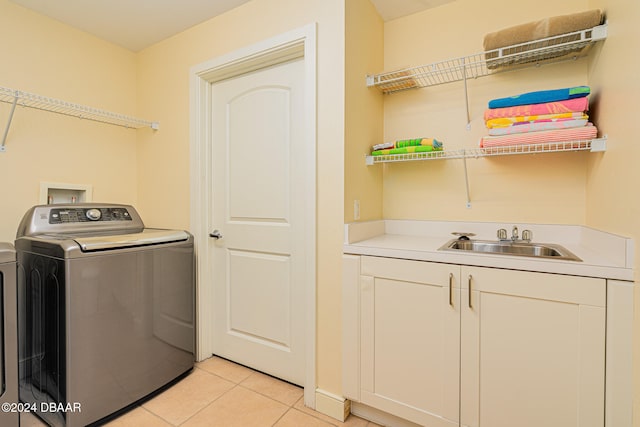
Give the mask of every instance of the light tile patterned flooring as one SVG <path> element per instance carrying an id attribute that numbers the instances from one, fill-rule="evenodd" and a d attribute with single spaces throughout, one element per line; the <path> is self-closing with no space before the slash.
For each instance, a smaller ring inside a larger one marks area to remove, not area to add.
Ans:
<path id="1" fill-rule="evenodd" d="M 190 374 L 170 388 L 141 405 L 106 424 L 107 427 L 237 427 L 327 427 L 336 426 L 359 427 L 379 427 L 378 425 L 352 415 L 343 423 L 303 406 L 303 389 L 248 368 L 215 356 L 197 364 Z M 36 419 L 31 423 L 22 422 L 21 427 L 41 426 Z"/>

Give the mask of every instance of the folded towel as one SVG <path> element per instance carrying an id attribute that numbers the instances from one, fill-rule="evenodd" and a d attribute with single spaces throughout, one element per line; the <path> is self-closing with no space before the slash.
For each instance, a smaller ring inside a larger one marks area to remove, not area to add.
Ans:
<path id="1" fill-rule="evenodd" d="M 372 151 L 373 156 L 383 155 L 402 154 L 416 153 L 438 151 L 442 151 L 442 148 L 438 148 L 427 145 L 425 146 L 411 146 L 399 148 L 378 150 Z"/>
<path id="2" fill-rule="evenodd" d="M 374 145 L 373 148 L 374 151 L 378 150 L 398 148 L 413 146 L 430 146 L 436 148 L 442 148 L 442 143 L 433 138 L 418 138 L 416 139 L 402 140 Z"/>
<path id="3" fill-rule="evenodd" d="M 590 88 L 587 86 L 578 86 L 576 87 L 572 87 L 559 89 L 539 91 L 526 93 L 509 97 L 496 99 L 489 101 L 488 106 L 490 108 L 500 108 L 524 105 L 529 104 L 537 104 L 564 100 L 588 96 L 590 92 Z"/>
<path id="4" fill-rule="evenodd" d="M 546 18 L 541 20 L 514 26 L 487 34 L 484 38 L 484 47 L 485 51 L 496 49 L 503 47 L 526 42 L 573 32 L 594 27 L 600 24 L 603 18 L 602 13 L 599 9 L 595 9 L 577 13 Z"/>
<path id="5" fill-rule="evenodd" d="M 583 112 L 569 112 L 567 113 L 534 115 L 515 116 L 495 118 L 486 121 L 486 127 L 490 129 L 497 128 L 508 127 L 520 123 L 526 123 L 544 120 L 571 119 L 588 119 L 588 115 Z"/>
<path id="6" fill-rule="evenodd" d="M 491 109 L 485 110 L 484 117 L 485 121 L 496 118 L 507 117 L 527 116 L 543 114 L 554 114 L 574 112 L 583 112 L 588 110 L 588 97 L 582 97 L 565 100 L 539 104 L 530 104 L 519 106 Z"/>
<path id="7" fill-rule="evenodd" d="M 527 144 L 548 143 L 559 142 L 589 140 L 597 137 L 597 129 L 592 123 L 588 123 L 587 126 L 577 128 L 561 129 L 523 133 L 514 135 L 494 136 L 486 136 L 480 139 L 480 148 L 518 145 Z"/>
<path id="8" fill-rule="evenodd" d="M 514 134 L 547 130 L 571 128 L 586 126 L 587 124 L 587 119 L 558 119 L 556 120 L 548 120 L 518 123 L 508 127 L 489 129 L 489 135 L 493 136 Z"/>
<path id="9" fill-rule="evenodd" d="M 514 45 L 592 28 L 601 24 L 604 14 L 598 9 L 577 13 L 552 17 L 507 28 L 485 35 L 483 44 L 488 68 L 493 69 L 505 65 L 510 65 L 516 61 L 507 58 L 499 62 L 490 60 L 499 56 L 497 52 L 492 50 Z M 559 57 L 571 52 L 581 50 L 582 48 L 535 55 L 534 52 L 527 60 L 541 60 Z M 526 46 L 526 51 L 552 46 L 560 42 L 551 40 L 534 43 Z M 522 52 L 522 48 L 516 49 L 503 49 L 503 55 L 507 55 Z M 580 40 L 580 34 L 562 39 L 562 43 Z"/>

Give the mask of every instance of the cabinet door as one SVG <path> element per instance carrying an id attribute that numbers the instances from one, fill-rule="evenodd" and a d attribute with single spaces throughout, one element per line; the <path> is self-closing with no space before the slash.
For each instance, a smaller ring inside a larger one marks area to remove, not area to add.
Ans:
<path id="1" fill-rule="evenodd" d="M 604 426 L 605 313 L 606 282 L 599 279 L 473 267 L 462 267 L 461 352 L 461 422 L 463 426 L 476 427 L 574 427 Z"/>
<path id="2" fill-rule="evenodd" d="M 411 421 L 431 427 L 459 426 L 459 389 L 460 313 L 459 266 L 375 257 L 362 257 L 361 275 L 361 396 L 362 402 Z"/>

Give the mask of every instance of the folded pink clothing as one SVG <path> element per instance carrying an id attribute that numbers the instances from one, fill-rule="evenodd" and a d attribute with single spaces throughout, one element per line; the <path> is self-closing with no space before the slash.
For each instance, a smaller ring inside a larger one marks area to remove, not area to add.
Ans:
<path id="1" fill-rule="evenodd" d="M 508 117 L 529 116 L 533 115 L 554 114 L 588 111 L 588 97 L 582 97 L 565 100 L 539 104 L 530 104 L 518 106 L 490 109 L 485 110 L 484 117 L 485 121 L 497 118 Z"/>
<path id="2" fill-rule="evenodd" d="M 548 119 L 546 120 L 540 120 L 528 122 L 520 122 L 507 127 L 489 129 L 489 135 L 493 136 L 514 134 L 547 130 L 582 127 L 587 125 L 587 119 Z"/>
<path id="3" fill-rule="evenodd" d="M 486 121 L 486 127 L 490 129 L 493 128 L 508 127 L 513 125 L 542 120 L 565 119 L 588 119 L 588 115 L 583 112 L 570 112 L 568 113 L 552 114 L 509 117 L 497 118 Z"/>
<path id="4" fill-rule="evenodd" d="M 597 134 L 597 129 L 591 122 L 586 126 L 575 128 L 559 129 L 531 132 L 511 135 L 495 136 L 486 136 L 480 139 L 480 148 L 516 145 L 546 143 L 587 140 L 596 138 Z"/>

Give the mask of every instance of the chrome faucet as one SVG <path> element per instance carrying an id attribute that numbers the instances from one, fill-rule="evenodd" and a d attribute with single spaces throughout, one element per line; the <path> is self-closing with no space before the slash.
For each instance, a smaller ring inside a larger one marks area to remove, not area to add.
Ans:
<path id="1" fill-rule="evenodd" d="M 518 233 L 518 229 L 517 226 L 514 225 L 512 229 L 512 231 L 511 240 L 515 242 L 516 241 L 519 239 Z"/>
<path id="2" fill-rule="evenodd" d="M 517 226 L 513 226 L 512 231 L 511 238 L 508 239 L 507 230 L 503 228 L 497 230 L 497 236 L 498 240 L 503 241 L 510 241 L 514 242 L 521 241 L 528 243 L 530 243 L 532 239 L 532 231 L 527 229 L 522 231 L 522 237 L 519 236 L 519 231 Z"/>

